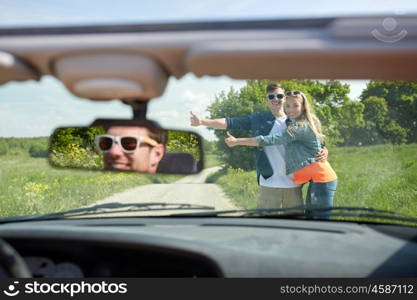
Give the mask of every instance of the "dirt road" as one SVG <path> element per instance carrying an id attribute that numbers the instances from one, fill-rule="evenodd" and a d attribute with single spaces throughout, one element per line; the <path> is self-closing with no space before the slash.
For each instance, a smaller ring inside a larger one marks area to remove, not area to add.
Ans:
<path id="1" fill-rule="evenodd" d="M 194 175 L 188 175 L 174 183 L 170 184 L 156 184 L 144 185 L 115 194 L 96 203 L 94 205 L 112 202 L 127 203 L 162 202 L 169 203 L 183 203 L 210 206 L 212 206 L 217 210 L 230 210 L 237 209 L 224 194 L 219 186 L 215 184 L 208 184 L 204 183 L 207 176 L 212 173 L 220 169 L 220 167 L 214 167 L 203 170 L 201 173 Z M 183 212 L 191 212 L 193 211 L 187 210 Z M 181 211 L 175 211 L 180 213 Z"/>

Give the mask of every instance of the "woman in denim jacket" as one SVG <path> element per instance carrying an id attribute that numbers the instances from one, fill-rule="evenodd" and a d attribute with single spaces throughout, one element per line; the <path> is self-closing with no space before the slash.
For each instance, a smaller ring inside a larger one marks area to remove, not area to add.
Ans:
<path id="1" fill-rule="evenodd" d="M 328 162 L 316 162 L 314 158 L 316 153 L 321 147 L 323 143 L 324 137 L 321 131 L 321 125 L 319 120 L 312 112 L 306 97 L 301 91 L 294 91 L 287 93 L 286 98 L 285 111 L 288 117 L 294 121 L 282 135 L 277 134 L 265 136 L 260 135 L 253 138 L 236 138 L 229 134 L 225 141 L 229 147 L 240 146 L 256 146 L 285 145 L 286 151 L 285 150 L 286 173 L 293 175 L 294 183 L 299 184 L 310 182 L 307 194 L 306 201 L 307 207 L 333 207 L 333 199 L 337 184 L 337 178 L 336 174 Z"/>

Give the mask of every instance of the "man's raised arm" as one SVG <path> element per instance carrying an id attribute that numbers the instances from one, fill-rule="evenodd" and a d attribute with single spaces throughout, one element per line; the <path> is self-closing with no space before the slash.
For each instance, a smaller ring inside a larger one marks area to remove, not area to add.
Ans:
<path id="1" fill-rule="evenodd" d="M 198 118 L 193 112 L 190 112 L 191 116 L 190 115 L 190 120 L 191 126 L 197 127 L 198 126 L 205 126 L 216 129 L 221 129 L 225 130 L 227 127 L 227 123 L 225 118 L 213 119 Z"/>

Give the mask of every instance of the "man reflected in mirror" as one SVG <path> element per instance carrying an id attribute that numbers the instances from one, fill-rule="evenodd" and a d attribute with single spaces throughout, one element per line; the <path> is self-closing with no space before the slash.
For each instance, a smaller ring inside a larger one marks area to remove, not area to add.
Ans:
<path id="1" fill-rule="evenodd" d="M 104 169 L 116 171 L 129 171 L 152 174 L 156 173 L 159 164 L 165 153 L 165 146 L 167 139 L 167 131 L 157 128 L 152 128 L 133 126 L 111 126 L 105 135 L 96 136 L 96 144 L 98 148 L 103 154 Z"/>

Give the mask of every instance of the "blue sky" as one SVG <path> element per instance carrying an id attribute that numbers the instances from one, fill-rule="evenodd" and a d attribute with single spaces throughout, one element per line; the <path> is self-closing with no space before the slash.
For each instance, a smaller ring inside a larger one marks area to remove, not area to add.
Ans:
<path id="1" fill-rule="evenodd" d="M 417 14 L 417 0 L 391 1 L 352 0 L 339 2 L 333 1 L 270 1 L 250 0 L 232 1 L 228 0 L 196 1 L 181 0 L 169 1 L 114 1 L 78 0 L 62 1 L 44 0 L 40 1 L 26 0 L 0 0 L 0 27 L 31 26 L 53 26 L 71 24 L 146 23 L 215 20 L 272 18 L 321 17 L 334 15 L 405 14 Z M 47 136 L 58 126 L 87 125 L 98 117 L 131 118 L 130 108 L 116 101 L 103 103 L 79 99 L 70 94 L 63 85 L 51 77 L 45 77 L 39 82 L 9 83 L 0 87 L 0 136 Z M 190 74 L 180 80 L 170 79 L 166 93 L 159 98 L 152 101 L 148 110 L 148 117 L 159 121 L 162 125 L 167 126 L 188 129 L 189 109 L 202 116 L 206 115 L 205 108 L 213 101 L 216 94 L 223 90 L 227 90 L 232 86 L 238 89 L 245 83 L 224 77 L 218 78 L 205 77 L 198 79 Z M 351 82 L 351 98 L 357 98 L 365 85 L 364 81 Z M 207 138 L 213 139 L 213 132 L 199 127 L 197 131 Z M 172 112 L 172 108 L 181 108 L 181 111 Z"/>

